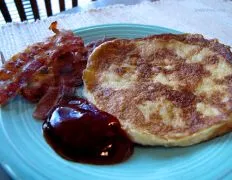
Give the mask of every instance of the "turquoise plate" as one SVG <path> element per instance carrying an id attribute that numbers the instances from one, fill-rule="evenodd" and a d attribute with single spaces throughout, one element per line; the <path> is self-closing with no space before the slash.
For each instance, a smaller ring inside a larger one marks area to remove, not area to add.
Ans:
<path id="1" fill-rule="evenodd" d="M 41 124 L 43 123 L 32 118 L 32 114 L 34 106 L 19 97 L 17 97 L 0 110 L 0 156 L 1 164 L 14 179 L 33 180 L 51 179 L 56 180 L 91 179 L 113 179 L 117 180 L 155 179 L 195 179 L 199 178 L 204 179 L 232 179 L 232 133 L 220 137 L 207 142 L 189 147 L 181 148 L 164 148 L 160 147 L 148 148 L 136 147 L 135 152 L 129 160 L 123 163 L 115 165 L 106 165 L 102 166 L 81 164 L 67 161 L 63 159 L 54 152 L 45 141 L 42 135 Z M 171 33 L 180 33 L 180 32 L 162 27 L 131 24 L 110 24 L 83 28 L 73 31 L 82 37 L 87 42 L 105 37 L 133 38 L 146 36 L 150 34 Z"/>

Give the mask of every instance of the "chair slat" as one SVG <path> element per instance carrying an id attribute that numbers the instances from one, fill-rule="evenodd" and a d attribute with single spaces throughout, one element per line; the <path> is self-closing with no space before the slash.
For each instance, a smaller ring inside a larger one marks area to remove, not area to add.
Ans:
<path id="1" fill-rule="evenodd" d="M 40 17 L 38 7 L 36 0 L 30 0 L 31 5 L 34 17 L 35 20 L 40 19 Z"/>
<path id="2" fill-rule="evenodd" d="M 14 0 L 15 4 L 19 14 L 21 21 L 23 21 L 27 20 L 24 8 L 22 2 L 22 0 Z"/>
<path id="3" fill-rule="evenodd" d="M 74 7 L 78 6 L 78 0 L 72 0 L 72 7 Z"/>
<path id="4" fill-rule="evenodd" d="M 64 0 L 59 0 L 60 11 L 64 11 L 65 9 L 65 4 Z"/>
<path id="5" fill-rule="evenodd" d="M 45 0 L 45 4 L 47 15 L 48 16 L 52 16 L 52 11 L 51 4 L 51 0 Z"/>
<path id="6" fill-rule="evenodd" d="M 12 22 L 12 19 L 9 12 L 5 2 L 4 0 L 0 0 L 0 9 L 3 16 L 6 22 Z"/>
<path id="7" fill-rule="evenodd" d="M 21 21 L 24 21 L 28 19 L 30 19 L 33 17 L 29 17 L 27 18 L 28 9 L 31 7 L 35 21 L 36 19 L 40 19 L 40 14 L 38 6 L 38 0 L 14 0 L 19 16 Z M 14 15 L 10 14 L 14 12 L 9 12 L 8 8 L 5 2 L 5 0 L 0 0 L 0 9 L 3 16 L 6 22 L 12 22 L 12 18 L 13 16 Z M 51 16 L 53 15 L 52 8 L 52 1 L 50 0 L 44 0 L 46 9 L 47 16 Z M 65 11 L 65 0 L 59 0 L 59 4 L 60 12 Z M 77 7 L 78 5 L 78 0 L 72 0 L 72 7 Z"/>

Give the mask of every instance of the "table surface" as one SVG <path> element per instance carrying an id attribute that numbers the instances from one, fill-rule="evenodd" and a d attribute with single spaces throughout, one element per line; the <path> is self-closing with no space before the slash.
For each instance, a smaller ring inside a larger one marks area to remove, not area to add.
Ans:
<path id="1" fill-rule="evenodd" d="M 35 42 L 41 41 L 52 34 L 47 28 L 52 21 L 58 21 L 59 27 L 67 29 L 74 29 L 94 25 L 114 23 L 133 23 L 153 25 L 166 27 L 178 30 L 184 32 L 204 34 L 208 38 L 218 38 L 223 43 L 232 46 L 232 39 L 230 38 L 232 30 L 232 1 L 224 0 L 196 0 L 192 1 L 184 0 L 168 0 L 152 1 L 154 2 L 143 0 L 125 0 L 126 5 L 112 5 L 113 4 L 123 2 L 122 0 L 99 0 L 86 5 L 85 7 L 75 8 L 64 13 L 33 23 L 13 23 L 1 26 L 0 29 L 0 44 L 1 50 L 7 59 L 17 52 L 21 51 L 28 45 Z M 110 5 L 106 8 L 101 7 L 105 4 Z M 133 3 L 138 3 L 135 5 L 129 5 Z M 98 8 L 96 9 L 90 9 L 92 8 Z"/>
<path id="2" fill-rule="evenodd" d="M 0 27 L 0 44 L 1 50 L 6 58 L 7 59 L 19 51 L 23 50 L 29 44 L 40 41 L 52 34 L 47 28 L 52 21 L 57 20 L 60 27 L 74 29 L 87 26 L 94 25 L 112 23 L 133 23 L 155 25 L 162 26 L 179 30 L 183 32 L 199 33 L 211 38 L 217 38 L 222 42 L 228 45 L 232 46 L 232 38 L 227 37 L 231 37 L 232 27 L 232 1 L 224 0 L 197 0 L 193 1 L 183 0 L 163 0 L 151 2 L 152 1 L 138 0 L 99 0 L 88 4 L 83 7 L 77 7 L 61 13 L 54 17 L 32 23 L 15 23 L 4 25 Z M 0 166 L 0 180 L 8 180 L 10 179 L 4 172 Z M 110 7 L 104 8 L 102 7 L 110 5 Z M 116 4 L 126 4 L 124 5 L 114 5 Z"/>

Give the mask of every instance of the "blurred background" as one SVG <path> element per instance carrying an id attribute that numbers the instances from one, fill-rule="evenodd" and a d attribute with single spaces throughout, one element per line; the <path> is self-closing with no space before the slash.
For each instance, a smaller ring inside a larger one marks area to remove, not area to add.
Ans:
<path id="1" fill-rule="evenodd" d="M 123 4 L 127 5 L 139 3 L 146 0 L 0 0 L 0 7 L 1 11 L 0 16 L 0 25 L 2 25 L 6 23 L 7 22 L 18 22 L 27 20 L 27 21 L 31 22 L 37 19 L 43 19 L 49 16 L 61 14 L 66 13 L 73 13 L 86 10 L 88 9 L 102 7 L 110 5 L 119 4 Z"/>

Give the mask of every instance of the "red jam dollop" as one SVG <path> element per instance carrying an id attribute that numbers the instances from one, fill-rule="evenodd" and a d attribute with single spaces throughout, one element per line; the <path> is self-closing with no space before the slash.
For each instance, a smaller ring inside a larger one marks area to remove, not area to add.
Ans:
<path id="1" fill-rule="evenodd" d="M 66 159 L 77 162 L 95 164 L 115 164 L 127 160 L 132 154 L 134 149 L 134 145 L 129 138 L 124 130 L 122 129 L 118 119 L 111 115 L 98 109 L 86 100 L 76 97 L 72 97 L 61 101 L 59 105 L 55 106 L 49 118 L 43 123 L 43 129 L 44 137 L 53 149 L 60 155 Z"/>

